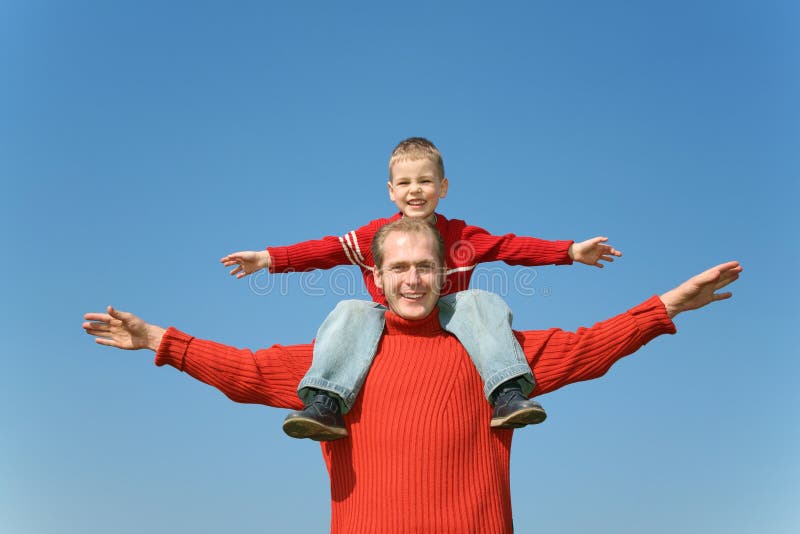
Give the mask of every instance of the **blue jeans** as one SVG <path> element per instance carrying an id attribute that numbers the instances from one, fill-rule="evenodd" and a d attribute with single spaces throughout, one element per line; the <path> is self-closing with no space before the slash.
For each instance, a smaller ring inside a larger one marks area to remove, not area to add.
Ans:
<path id="1" fill-rule="evenodd" d="M 355 300 L 340 301 L 325 320 L 318 331 L 314 347 L 312 365 L 298 387 L 298 395 L 307 405 L 316 390 L 328 391 L 340 396 L 344 413 L 350 410 L 365 379 L 383 332 L 385 307 L 374 302 Z M 488 400 L 498 385 L 515 378 L 527 397 L 535 386 L 533 375 L 522 350 L 511 329 L 512 313 L 504 301 L 496 294 L 480 290 L 467 290 L 442 297 L 438 301 L 440 322 L 443 329 L 455 335 L 466 349 L 484 382 L 484 394 Z"/>

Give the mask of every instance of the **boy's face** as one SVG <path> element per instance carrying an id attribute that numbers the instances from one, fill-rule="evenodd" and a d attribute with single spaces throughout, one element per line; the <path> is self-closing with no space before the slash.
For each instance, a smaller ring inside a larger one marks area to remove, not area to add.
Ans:
<path id="1" fill-rule="evenodd" d="M 388 185 L 390 198 L 406 217 L 432 220 L 436 208 L 440 198 L 445 198 L 448 187 L 448 180 L 441 176 L 435 163 L 429 159 L 424 158 L 417 160 L 406 160 L 395 163 L 391 169 L 391 179 Z"/>
<path id="2" fill-rule="evenodd" d="M 442 267 L 436 257 L 434 240 L 430 233 L 393 231 L 387 235 L 382 247 L 384 259 L 380 270 L 376 269 L 373 274 L 376 285 L 384 292 L 389 308 L 399 316 L 409 320 L 419 320 L 428 316 L 437 304 L 444 277 Z"/>

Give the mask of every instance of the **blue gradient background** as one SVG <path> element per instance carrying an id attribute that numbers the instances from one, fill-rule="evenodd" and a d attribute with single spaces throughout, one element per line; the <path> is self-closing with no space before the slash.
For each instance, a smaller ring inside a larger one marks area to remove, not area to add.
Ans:
<path id="1" fill-rule="evenodd" d="M 217 262 L 227 252 L 341 233 L 394 211 L 386 193 L 386 160 L 395 143 L 409 135 L 429 136 L 443 152 L 451 189 L 439 211 L 489 229 L 563 240 L 607 235 L 626 255 L 609 268 L 484 266 L 477 276 L 483 287 L 504 293 L 521 328 L 578 327 L 606 318 L 718 262 L 738 258 L 746 268 L 732 300 L 676 319 L 680 334 L 655 340 L 597 381 L 575 385 L 541 399 L 550 416 L 546 424 L 516 433 L 512 461 L 513 504 L 518 532 L 687 533 L 790 533 L 800 524 L 800 461 L 797 324 L 800 45 L 797 3 L 788 1 L 558 2 L 185 2 L 7 1 L 0 3 L 0 232 L 3 348 L 0 395 L 0 531 L 11 533 L 325 532 L 330 518 L 327 477 L 317 444 L 291 440 L 279 430 L 284 411 L 234 404 L 218 392 L 171 369 L 156 369 L 150 352 L 123 352 L 97 346 L 81 330 L 82 314 L 112 304 L 149 320 L 237 346 L 308 342 L 336 300 L 365 294 L 353 269 L 235 282 Z M 527 296 L 512 282 L 526 278 Z"/>

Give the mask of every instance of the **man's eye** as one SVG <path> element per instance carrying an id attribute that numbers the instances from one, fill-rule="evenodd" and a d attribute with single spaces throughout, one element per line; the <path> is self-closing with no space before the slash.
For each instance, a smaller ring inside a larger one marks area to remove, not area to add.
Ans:
<path id="1" fill-rule="evenodd" d="M 390 268 L 390 271 L 395 274 L 402 274 L 408 271 L 408 267 L 404 266 L 394 266 Z"/>

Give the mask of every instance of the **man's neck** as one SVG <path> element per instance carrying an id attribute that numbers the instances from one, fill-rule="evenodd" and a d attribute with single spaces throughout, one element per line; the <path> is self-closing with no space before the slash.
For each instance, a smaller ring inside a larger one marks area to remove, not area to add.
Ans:
<path id="1" fill-rule="evenodd" d="M 390 310 L 385 314 L 386 330 L 386 334 L 391 335 L 404 334 L 418 336 L 425 336 L 436 335 L 443 332 L 439 320 L 439 311 L 438 306 L 433 309 L 429 315 L 421 319 L 407 319 Z"/>

